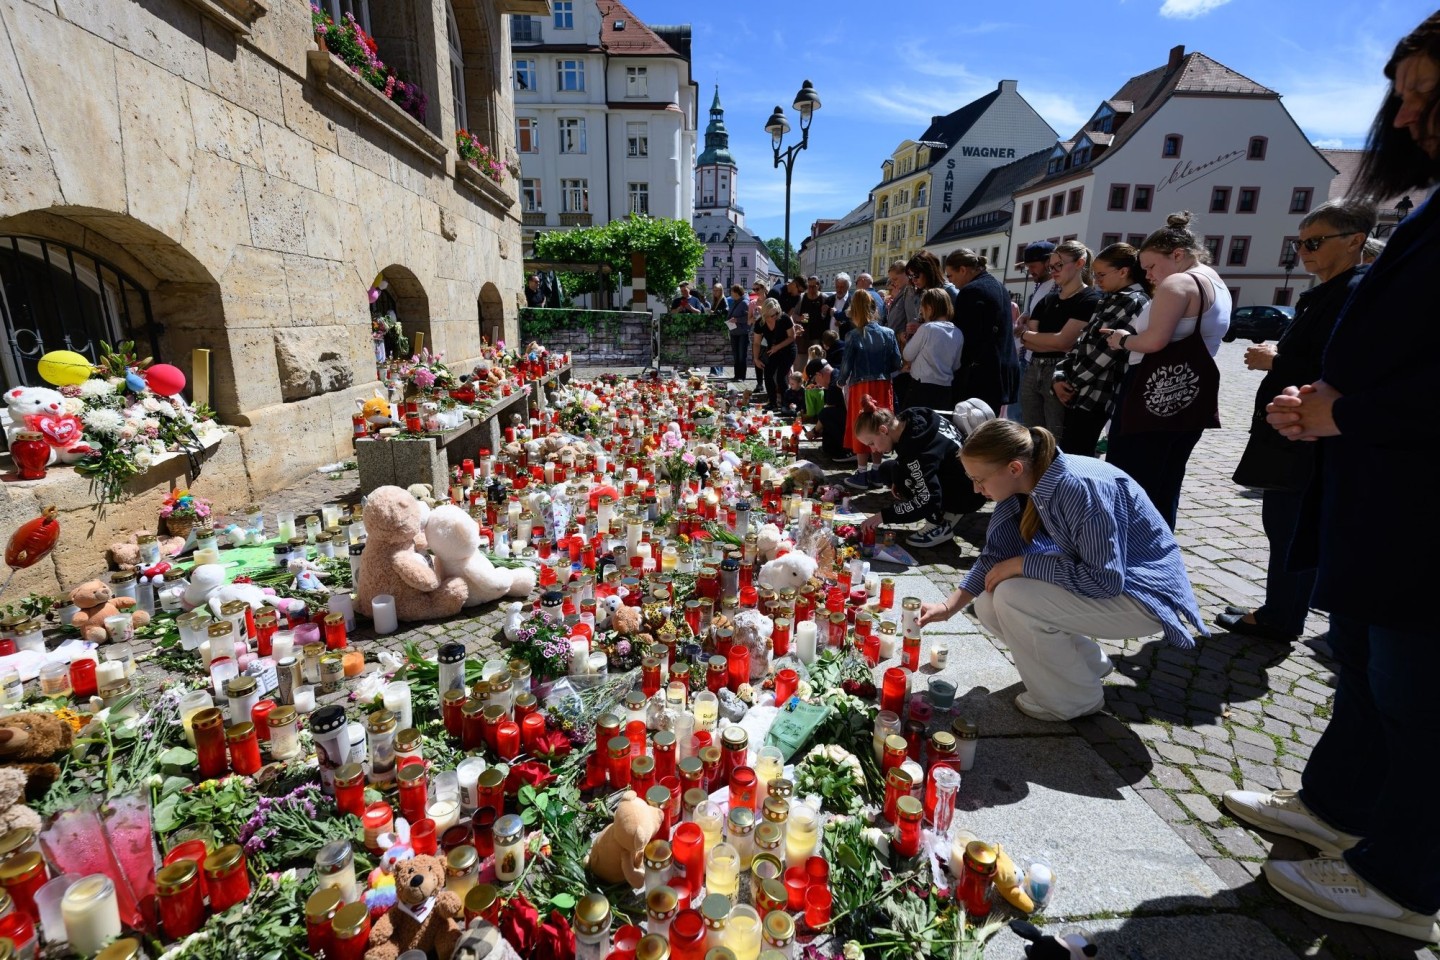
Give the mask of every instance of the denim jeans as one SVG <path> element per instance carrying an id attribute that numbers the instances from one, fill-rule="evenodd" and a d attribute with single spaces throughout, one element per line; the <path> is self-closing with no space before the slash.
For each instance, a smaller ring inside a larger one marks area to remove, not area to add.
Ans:
<path id="1" fill-rule="evenodd" d="M 1332 616 L 1329 640 L 1340 667 L 1332 717 L 1303 771 L 1301 798 L 1310 809 L 1333 828 L 1365 838 L 1344 855 L 1352 868 L 1379 891 L 1406 908 L 1428 915 L 1440 908 L 1440 821 L 1434 813 L 1439 777 L 1435 758 L 1440 739 L 1440 710 L 1435 709 L 1435 683 L 1440 674 L 1440 641 L 1434 633 L 1411 633 L 1385 628 L 1346 617 Z"/>
<path id="2" fill-rule="evenodd" d="M 1106 458 L 1108 463 L 1128 474 L 1146 493 L 1171 530 L 1175 529 L 1181 490 L 1189 458 L 1203 431 L 1159 431 L 1127 433 L 1112 426 Z"/>
<path id="3" fill-rule="evenodd" d="M 1053 373 L 1058 360 L 1053 358 L 1032 358 L 1022 376 L 1020 388 L 1020 400 L 1024 425 L 1031 427 L 1046 427 L 1059 442 L 1063 437 L 1066 408 L 1055 394 L 1053 388 Z"/>
<path id="4" fill-rule="evenodd" d="M 1303 632 L 1316 577 L 1316 569 L 1293 571 L 1285 569 L 1289 547 L 1300 521 L 1303 493 L 1268 489 L 1262 495 L 1262 522 L 1269 546 L 1265 602 L 1253 613 L 1257 622 L 1297 636 Z"/>

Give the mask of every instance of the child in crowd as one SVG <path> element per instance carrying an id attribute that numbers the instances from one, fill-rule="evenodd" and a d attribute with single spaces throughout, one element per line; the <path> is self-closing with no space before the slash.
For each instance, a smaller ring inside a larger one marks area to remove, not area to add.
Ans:
<path id="1" fill-rule="evenodd" d="M 791 371 L 788 376 L 788 388 L 783 392 L 780 404 L 780 411 L 782 415 L 792 417 L 800 416 L 805 408 L 805 392 L 803 386 L 803 375 L 797 371 Z"/>
<path id="2" fill-rule="evenodd" d="M 811 432 L 810 439 L 820 439 L 823 453 L 831 460 L 844 463 L 853 461 L 856 455 L 845 446 L 845 420 L 847 412 L 846 400 L 842 390 L 833 381 L 834 368 L 821 356 L 812 356 L 807 363 L 806 374 L 810 382 L 822 393 L 823 403 L 816 417 L 816 425 Z"/>
<path id="3" fill-rule="evenodd" d="M 826 330 L 820 338 L 820 345 L 824 351 L 823 357 L 829 365 L 838 370 L 843 356 L 843 347 L 840 336 L 835 330 Z"/>

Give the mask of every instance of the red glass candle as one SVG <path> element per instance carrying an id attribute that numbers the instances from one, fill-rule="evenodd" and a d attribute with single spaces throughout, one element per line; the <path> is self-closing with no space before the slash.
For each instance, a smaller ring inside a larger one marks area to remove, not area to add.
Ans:
<path id="1" fill-rule="evenodd" d="M 669 791 L 668 811 L 669 821 L 672 827 L 680 822 L 683 812 L 683 791 L 679 777 L 672 776 L 659 779 L 659 784 Z"/>
<path id="2" fill-rule="evenodd" d="M 362 960 L 368 947 L 371 925 L 368 908 L 361 902 L 341 907 L 332 924 L 332 949 L 326 952 L 327 960 Z"/>
<path id="3" fill-rule="evenodd" d="M 861 640 L 861 652 L 868 665 L 872 667 L 877 666 L 880 660 L 880 636 L 876 633 L 872 632 Z"/>
<path id="4" fill-rule="evenodd" d="M 204 869 L 212 910 L 218 913 L 246 900 L 251 891 L 244 849 L 236 844 L 229 844 L 218 849 L 206 858 Z"/>
<path id="5" fill-rule="evenodd" d="M 886 670 L 883 676 L 881 694 L 881 710 L 893 712 L 898 716 L 903 714 L 905 697 L 908 691 L 908 676 L 905 670 L 899 667 L 891 667 Z"/>
<path id="6" fill-rule="evenodd" d="M 830 923 L 833 895 L 827 886 L 812 885 L 807 890 L 805 896 L 804 914 L 807 925 L 814 929 L 820 929 Z"/>
<path id="7" fill-rule="evenodd" d="M 325 616 L 324 621 L 324 636 L 326 648 L 330 650 L 344 649 L 347 645 L 347 635 L 344 615 L 339 613 L 332 613 Z"/>
<path id="8" fill-rule="evenodd" d="M 335 800 L 338 813 L 362 818 L 365 811 L 364 797 L 365 783 L 365 773 L 359 764 L 350 763 L 341 766 L 335 773 Z"/>
<path id="9" fill-rule="evenodd" d="M 880 609 L 887 610 L 893 608 L 895 596 L 895 581 L 891 578 L 883 578 L 880 583 L 879 604 Z"/>
<path id="10" fill-rule="evenodd" d="M 476 700 L 468 700 L 462 708 L 462 748 L 467 751 L 474 751 L 482 749 L 485 745 L 483 718 L 484 704 Z"/>
<path id="11" fill-rule="evenodd" d="M 957 899 L 963 904 L 968 917 L 987 917 L 990 911 L 990 889 L 996 866 L 994 849 L 981 841 L 973 841 L 966 846 L 963 858 L 964 868 L 958 884 Z"/>
<path id="12" fill-rule="evenodd" d="M 708 792 L 713 791 L 723 782 L 728 782 L 728 776 L 722 770 L 722 751 L 720 747 L 712 744 L 701 748 L 698 754 L 702 764 L 704 789 Z"/>
<path id="13" fill-rule="evenodd" d="M 655 767 L 653 759 L 647 756 L 636 756 L 632 754 L 630 758 L 630 787 L 640 798 L 645 798 L 650 788 L 656 785 L 655 774 Z"/>
<path id="14" fill-rule="evenodd" d="M 436 855 L 438 850 L 437 825 L 435 821 L 427 816 L 411 822 L 410 845 L 414 853 L 418 855 Z"/>
<path id="15" fill-rule="evenodd" d="M 669 931 L 671 960 L 704 960 L 706 953 L 706 943 L 707 933 L 703 918 L 698 911 L 686 908 L 679 911 L 672 920 Z"/>
<path id="16" fill-rule="evenodd" d="M 260 771 L 262 764 L 257 732 L 254 724 L 247 721 L 228 727 L 225 735 L 229 751 L 231 768 L 235 773 L 246 776 L 252 776 Z"/>
<path id="17" fill-rule="evenodd" d="M 200 928 L 205 918 L 204 892 L 200 882 L 200 871 L 192 860 L 185 859 L 160 869 L 155 876 L 160 920 L 168 940 L 178 940 L 188 936 Z"/>
<path id="18" fill-rule="evenodd" d="M 741 684 L 748 683 L 750 678 L 750 649 L 742 644 L 733 644 L 726 655 L 727 669 L 727 685 L 731 691 L 737 691 Z"/>
<path id="19" fill-rule="evenodd" d="M 882 776 L 888 776 L 889 771 L 903 764 L 907 757 L 907 741 L 901 736 L 893 734 L 885 737 L 882 745 L 883 749 L 882 753 L 881 770 Z"/>
<path id="20" fill-rule="evenodd" d="M 465 823 L 459 823 L 446 829 L 440 838 L 440 848 L 442 856 L 457 848 L 465 846 L 473 846 L 473 834 L 471 826 Z"/>
<path id="21" fill-rule="evenodd" d="M 774 620 L 774 627 L 771 638 L 773 654 L 777 658 L 787 655 L 790 649 L 791 627 L 791 621 L 787 618 L 781 617 Z"/>
<path id="22" fill-rule="evenodd" d="M 622 733 L 622 721 L 616 713 L 607 713 L 600 716 L 596 722 L 595 737 L 594 741 L 597 746 L 607 744 L 610 739 Z"/>
<path id="23" fill-rule="evenodd" d="M 655 735 L 651 745 L 654 761 L 656 782 L 663 782 L 667 779 L 676 776 L 676 755 L 677 743 L 674 734 L 667 731 L 661 731 Z"/>
<path id="24" fill-rule="evenodd" d="M 208 891 L 206 890 L 203 869 L 204 862 L 209 852 L 208 846 L 204 840 L 195 839 L 185 841 L 177 845 L 166 853 L 162 862 L 162 866 L 168 866 L 183 860 L 191 860 L 195 865 L 202 898 L 208 897 Z"/>
<path id="25" fill-rule="evenodd" d="M 522 737 L 520 724 L 507 720 L 500 723 L 496 732 L 496 749 L 501 759 L 508 761 L 514 760 L 520 754 Z"/>
<path id="26" fill-rule="evenodd" d="M 251 721 L 256 731 L 259 740 L 268 742 L 270 738 L 268 715 L 278 706 L 273 700 L 264 699 L 257 702 L 251 710 Z"/>
<path id="27" fill-rule="evenodd" d="M 630 786 L 631 772 L 630 762 L 631 756 L 631 742 L 626 736 L 614 737 L 607 743 L 608 773 L 610 787 L 615 790 L 624 790 Z"/>
<path id="28" fill-rule="evenodd" d="M 912 636 L 908 634 L 903 638 L 902 645 L 901 665 L 906 669 L 914 672 L 919 670 L 919 666 L 921 647 L 921 638 L 917 635 Z"/>
<path id="29" fill-rule="evenodd" d="M 700 827 L 692 822 L 683 822 L 676 827 L 672 840 L 673 868 L 676 878 L 682 878 L 692 898 L 697 894 L 704 882 L 704 835 Z M 676 932 L 675 926 L 679 919 L 677 915 L 676 921 L 672 922 L 671 932 L 673 937 Z"/>
<path id="30" fill-rule="evenodd" d="M 483 707 L 481 714 L 481 732 L 483 744 L 492 751 L 498 751 L 498 734 L 500 726 L 507 719 L 504 707 L 498 704 L 493 703 Z"/>
<path id="31" fill-rule="evenodd" d="M 827 638 L 828 646 L 832 648 L 839 648 L 844 646 L 847 632 L 848 622 L 846 615 L 842 612 L 832 612 L 828 619 L 828 631 Z"/>
<path id="32" fill-rule="evenodd" d="M 13 856 L 0 867 L 0 883 L 12 899 L 16 912 L 25 913 L 32 921 L 39 922 L 40 916 L 34 899 L 35 895 L 50 879 L 44 860 L 38 852 L 31 851 Z"/>
<path id="33" fill-rule="evenodd" d="M 378 853 L 383 849 L 379 844 L 380 835 L 392 832 L 394 825 L 394 817 L 393 810 L 389 804 L 382 801 L 377 801 L 366 806 L 361 818 L 365 845 L 370 851 Z"/>
<path id="34" fill-rule="evenodd" d="M 316 956 L 332 951 L 332 925 L 336 914 L 344 904 L 337 887 L 323 887 L 311 895 L 306 904 L 306 920 L 307 946 L 310 953 Z"/>
<path id="35" fill-rule="evenodd" d="M 538 713 L 532 713 L 522 718 L 520 726 L 522 746 L 526 753 L 533 753 L 546 731 L 546 721 L 544 716 Z"/>
<path id="36" fill-rule="evenodd" d="M 516 695 L 513 704 L 513 717 L 516 723 L 523 723 L 526 717 L 538 714 L 542 716 L 537 700 L 534 695 L 526 691 Z"/>
<path id="37" fill-rule="evenodd" d="M 498 817 L 497 811 L 489 807 L 478 807 L 471 819 L 472 841 L 480 858 L 494 856 L 494 825 Z"/>
<path id="38" fill-rule="evenodd" d="M 658 658 L 647 657 L 642 660 L 642 691 L 647 699 L 653 697 L 659 691 L 661 684 L 661 664 Z"/>
<path id="39" fill-rule="evenodd" d="M 775 696 L 777 706 L 782 706 L 794 696 L 798 687 L 798 672 L 792 668 L 785 668 L 776 673 Z"/>
<path id="40" fill-rule="evenodd" d="M 645 754 L 647 735 L 647 730 L 645 722 L 641 720 L 632 720 L 625 725 L 625 738 L 629 740 L 632 756 L 640 756 Z"/>
<path id="41" fill-rule="evenodd" d="M 218 708 L 205 708 L 192 716 L 192 730 L 195 737 L 199 768 L 202 779 L 212 779 L 220 777 L 229 772 L 229 764 L 226 746 L 224 715 Z"/>
<path id="42" fill-rule="evenodd" d="M 897 767 L 892 769 L 886 774 L 883 815 L 888 822 L 895 823 L 897 818 L 897 804 L 900 798 L 910 796 L 913 785 L 910 775 L 901 768 Z"/>
<path id="43" fill-rule="evenodd" d="M 70 681 L 74 696 L 79 699 L 85 700 L 97 694 L 97 662 L 89 656 L 72 661 L 69 669 Z"/>
<path id="44" fill-rule="evenodd" d="M 747 766 L 736 767 L 731 773 L 728 781 L 729 797 L 729 808 L 733 810 L 740 807 L 747 808 L 754 811 L 757 805 L 756 798 L 758 784 L 757 777 L 753 769 Z"/>
<path id="45" fill-rule="evenodd" d="M 425 818 L 428 795 L 428 785 L 425 765 L 421 763 L 413 763 L 400 769 L 396 775 L 398 787 L 398 802 L 401 814 L 406 820 L 413 824 Z"/>
<path id="46" fill-rule="evenodd" d="M 505 776 L 498 769 L 490 768 L 482 773 L 477 782 L 477 807 L 487 807 L 496 811 L 498 817 L 504 813 L 505 788 Z"/>
<path id="47" fill-rule="evenodd" d="M 257 639 L 257 652 L 260 657 L 271 657 L 273 652 L 273 638 L 278 629 L 278 617 L 272 612 L 263 612 L 254 619 Z"/>
<path id="48" fill-rule="evenodd" d="M 464 720 L 463 709 L 467 699 L 465 693 L 460 690 L 447 690 L 442 698 L 441 706 L 443 723 L 447 733 L 453 737 L 462 737 L 464 729 Z"/>
<path id="49" fill-rule="evenodd" d="M 804 898 L 810 884 L 808 875 L 803 865 L 797 865 L 786 869 L 784 875 L 784 883 L 787 895 L 787 908 L 791 911 L 799 911 L 804 909 Z"/>

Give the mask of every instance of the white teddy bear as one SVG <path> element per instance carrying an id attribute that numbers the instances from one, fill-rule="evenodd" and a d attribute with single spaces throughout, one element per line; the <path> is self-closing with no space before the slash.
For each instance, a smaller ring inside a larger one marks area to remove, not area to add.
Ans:
<path id="1" fill-rule="evenodd" d="M 744 609 L 735 616 L 734 643 L 750 650 L 750 683 L 758 683 L 764 679 L 769 669 L 769 643 L 774 627 L 773 620 L 752 609 Z"/>
<path id="2" fill-rule="evenodd" d="M 764 564 L 759 573 L 760 586 L 780 592 L 789 589 L 799 590 L 816 572 L 818 565 L 817 560 L 809 554 L 793 550 Z"/>
<path id="3" fill-rule="evenodd" d="M 513 643 L 517 640 L 525 619 L 524 606 L 521 602 L 512 602 L 501 606 L 506 613 L 507 617 L 503 627 L 503 633 L 507 642 Z"/>
<path id="4" fill-rule="evenodd" d="M 760 527 L 757 536 L 758 555 L 761 562 L 765 563 L 775 558 L 782 545 L 790 546 L 789 541 L 778 525 L 771 523 L 766 523 Z"/>
<path id="5" fill-rule="evenodd" d="M 435 573 L 442 579 L 453 576 L 463 577 L 468 586 L 468 596 L 464 606 L 469 607 L 493 601 L 505 596 L 526 598 L 535 588 L 536 576 L 530 568 L 498 568 L 479 550 L 480 538 L 476 521 L 459 507 L 449 503 L 433 508 L 425 524 L 425 537 L 435 561 Z"/>
<path id="6" fill-rule="evenodd" d="M 5 428 L 6 439 L 13 444 L 16 432 L 33 429 L 26 422 L 27 417 L 35 416 L 64 417 L 66 413 L 65 398 L 57 391 L 47 388 L 22 386 L 9 389 L 5 394 L 5 402 L 8 413 L 8 421 Z M 51 446 L 48 464 L 56 463 L 59 453 L 55 440 L 47 434 L 46 439 Z M 78 429 L 73 440 L 78 443 L 80 439 Z"/>

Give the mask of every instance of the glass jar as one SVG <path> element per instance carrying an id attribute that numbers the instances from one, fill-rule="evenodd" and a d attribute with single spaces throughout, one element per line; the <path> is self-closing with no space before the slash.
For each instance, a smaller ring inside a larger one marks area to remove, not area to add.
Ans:
<path id="1" fill-rule="evenodd" d="M 241 675 L 229 681 L 225 688 L 229 703 L 230 724 L 237 724 L 251 720 L 251 712 L 260 699 L 260 691 L 256 680 L 253 676 Z"/>
<path id="2" fill-rule="evenodd" d="M 218 708 L 208 707 L 193 714 L 191 724 L 195 737 L 199 769 L 202 779 L 213 779 L 223 776 L 230 771 L 228 756 L 224 714 Z"/>
<path id="3" fill-rule="evenodd" d="M 724 946 L 726 926 L 732 906 L 730 899 L 726 896 L 715 893 L 708 893 L 701 903 L 700 911 L 706 930 L 706 950 Z"/>
<path id="4" fill-rule="evenodd" d="M 381 852 L 384 848 L 380 839 L 394 831 L 394 810 L 387 802 L 377 801 L 366 806 L 361 817 L 364 843 L 367 849 L 373 852 Z"/>
<path id="5" fill-rule="evenodd" d="M 67 889 L 61 900 L 61 909 L 66 937 L 70 949 L 81 956 L 92 956 L 110 942 L 120 937 L 122 931 L 117 892 L 111 879 L 103 874 L 94 874 L 78 880 Z"/>
<path id="6" fill-rule="evenodd" d="M 236 844 L 228 844 L 209 854 L 205 859 L 204 872 L 212 910 L 218 913 L 247 899 L 251 891 L 244 848 Z"/>
<path id="7" fill-rule="evenodd" d="M 728 918 L 725 930 L 723 945 L 732 952 L 737 960 L 758 960 L 761 944 L 761 926 L 759 914 L 752 906 L 740 905 L 733 908 Z"/>
<path id="8" fill-rule="evenodd" d="M 39 688 L 43 697 L 67 697 L 71 695 L 73 689 L 71 679 L 73 664 L 69 665 L 59 662 L 52 662 L 41 665 L 39 672 Z M 91 671 L 95 670 L 91 659 Z"/>
<path id="9" fill-rule="evenodd" d="M 908 859 L 918 856 L 920 848 L 921 830 L 921 822 L 923 815 L 923 805 L 913 797 L 905 796 L 898 799 L 896 806 L 896 821 L 897 831 L 892 848 L 899 857 Z"/>
<path id="10" fill-rule="evenodd" d="M 732 806 L 727 815 L 726 834 L 728 843 L 735 848 L 740 857 L 740 867 L 741 871 L 750 869 L 755 851 L 753 834 L 755 826 L 755 816 L 752 809 Z"/>
<path id="11" fill-rule="evenodd" d="M 156 873 L 156 883 L 159 916 L 167 939 L 174 941 L 188 936 L 200 928 L 205 919 L 204 891 L 201 886 L 199 868 L 193 860 L 183 859 L 162 868 Z"/>
<path id="12" fill-rule="evenodd" d="M 652 741 L 652 749 L 654 761 L 654 774 L 656 783 L 677 775 L 677 740 L 675 734 L 669 731 L 660 731 L 655 734 Z"/>
<path id="13" fill-rule="evenodd" d="M 666 884 L 647 891 L 646 899 L 647 929 L 650 934 L 668 938 L 670 925 L 678 911 L 678 900 L 675 890 Z"/>
<path id="14" fill-rule="evenodd" d="M 657 838 L 650 841 L 644 848 L 643 859 L 645 870 L 645 881 L 644 886 L 646 893 L 666 887 L 673 873 L 673 854 L 671 844 L 666 840 Z"/>
<path id="15" fill-rule="evenodd" d="M 885 741 L 889 736 L 901 734 L 903 728 L 898 713 L 882 709 L 876 716 L 873 724 L 872 735 L 872 743 L 876 764 L 880 765 L 884 762 Z"/>
<path id="16" fill-rule="evenodd" d="M 477 779 L 477 808 L 485 807 L 494 810 L 497 815 L 503 814 L 505 795 L 505 774 L 497 768 L 492 767 L 483 771 Z"/>
<path id="17" fill-rule="evenodd" d="M 756 826 L 753 836 L 756 852 L 755 858 L 752 862 L 752 871 L 754 867 L 754 861 L 766 856 L 778 862 L 783 862 L 786 856 L 785 849 L 786 832 L 774 823 L 767 821 Z"/>
<path id="18" fill-rule="evenodd" d="M 497 819 L 494 829 L 495 855 L 495 868 L 497 880 L 508 883 L 518 878 L 523 869 L 525 857 L 524 840 L 524 823 L 518 815 L 510 814 Z"/>
<path id="19" fill-rule="evenodd" d="M 479 917 L 492 925 L 498 925 L 501 906 L 498 889 L 490 884 L 476 884 L 466 895 L 464 901 L 464 922 L 468 926 Z"/>
<path id="20" fill-rule="evenodd" d="M 247 721 L 234 724 L 226 729 L 225 738 L 229 752 L 231 769 L 237 774 L 251 777 L 260 771 L 262 765 L 258 737 L 254 723 Z"/>
<path id="21" fill-rule="evenodd" d="M 428 784 L 426 768 L 423 763 L 412 763 L 398 770 L 396 778 L 398 785 L 398 802 L 401 815 L 412 825 L 425 818 L 428 796 Z"/>
<path id="22" fill-rule="evenodd" d="M 466 652 L 464 644 L 452 641 L 441 645 L 438 654 L 439 669 L 438 692 L 443 696 L 447 691 L 454 690 L 464 691 L 465 687 L 464 665 Z"/>
<path id="23" fill-rule="evenodd" d="M 369 783 L 379 787 L 387 787 L 395 781 L 395 758 L 394 743 L 397 724 L 397 717 L 392 711 L 382 709 L 370 715 L 366 728 L 366 736 L 370 759 Z"/>
<path id="24" fill-rule="evenodd" d="M 269 735 L 269 751 L 272 759 L 278 761 L 286 761 L 298 756 L 300 752 L 297 724 L 298 716 L 293 706 L 275 706 L 265 718 Z"/>
<path id="25" fill-rule="evenodd" d="M 741 865 L 739 852 L 733 845 L 721 841 L 708 850 L 706 857 L 706 888 L 709 893 L 723 895 L 733 905 L 738 897 L 738 878 Z"/>
<path id="26" fill-rule="evenodd" d="M 463 900 L 476 884 L 479 870 L 479 857 L 473 845 L 464 844 L 453 848 L 446 853 L 446 889 L 454 893 Z"/>
<path id="27" fill-rule="evenodd" d="M 334 919 L 344 904 L 340 891 L 333 887 L 320 887 L 307 899 L 305 907 L 305 917 L 308 952 L 317 956 L 324 952 L 328 955 L 332 948 L 332 931 Z"/>
<path id="28" fill-rule="evenodd" d="M 761 932 L 763 949 L 777 951 L 787 960 L 793 956 L 795 936 L 795 922 L 784 909 L 775 909 L 765 914 Z"/>
<path id="29" fill-rule="evenodd" d="M 997 867 L 997 855 L 995 849 L 988 844 L 977 840 L 967 844 L 964 851 L 962 876 L 958 878 L 956 900 L 963 904 L 967 917 L 984 918 L 990 913 L 990 892 L 992 880 Z"/>
<path id="30" fill-rule="evenodd" d="M 365 812 L 364 800 L 365 776 L 363 769 L 359 763 L 345 763 L 334 772 L 334 789 L 337 811 L 343 815 L 350 815 L 361 819 Z"/>
<path id="31" fill-rule="evenodd" d="M 882 814 L 886 820 L 892 824 L 896 822 L 897 812 L 897 804 L 899 799 L 910 795 L 914 787 L 914 782 L 911 774 L 901 767 L 895 767 L 887 772 L 884 782 L 884 802 Z"/>
<path id="32" fill-rule="evenodd" d="M 13 856 L 0 865 L 0 883 L 13 901 L 15 910 L 24 913 L 37 923 L 40 918 L 34 897 L 36 893 L 50 878 L 44 861 L 39 852 L 29 851 Z"/>
<path id="33" fill-rule="evenodd" d="M 601 894 L 593 893 L 583 897 L 576 906 L 574 914 L 575 960 L 604 960 L 610 949 L 610 935 L 613 918 L 608 899 Z"/>
<path id="34" fill-rule="evenodd" d="M 337 840 L 322 846 L 315 858 L 315 873 L 318 879 L 318 889 L 332 887 L 338 890 L 342 900 L 347 903 L 357 901 L 359 897 L 353 850 L 350 842 L 346 840 Z"/>
<path id="35" fill-rule="evenodd" d="M 786 862 L 788 867 L 803 866 L 808 858 L 815 853 L 818 842 L 818 815 L 815 809 L 804 803 L 792 803 L 786 825 L 785 840 Z"/>
<path id="36" fill-rule="evenodd" d="M 671 960 L 704 960 L 706 949 L 706 928 L 704 919 L 698 909 L 679 909 L 670 924 Z"/>
<path id="37" fill-rule="evenodd" d="M 748 734 L 744 729 L 736 724 L 726 728 L 721 737 L 722 764 L 721 771 L 722 782 L 728 784 L 735 770 L 748 765 Z"/>
<path id="38" fill-rule="evenodd" d="M 740 766 L 731 771 L 728 782 L 729 806 L 731 810 L 739 808 L 750 810 L 753 816 L 757 803 L 757 778 L 754 770 L 747 766 Z"/>
<path id="39" fill-rule="evenodd" d="M 326 960 L 362 960 L 368 947 L 371 926 L 369 910 L 364 902 L 346 904 L 336 912 L 331 924 L 331 949 L 326 952 Z"/>
<path id="40" fill-rule="evenodd" d="M 977 725 L 972 721 L 965 718 L 957 718 L 952 722 L 951 731 L 956 739 L 956 757 L 958 761 L 958 769 L 963 772 L 968 772 L 973 768 L 979 735 Z"/>

